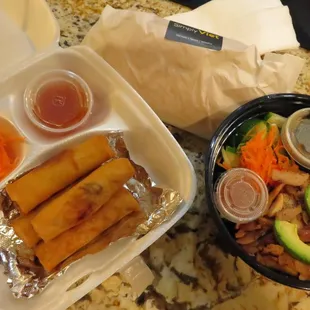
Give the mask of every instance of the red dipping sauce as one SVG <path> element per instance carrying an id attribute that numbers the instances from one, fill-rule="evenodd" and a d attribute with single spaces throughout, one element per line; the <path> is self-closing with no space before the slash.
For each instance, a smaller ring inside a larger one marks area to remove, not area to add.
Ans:
<path id="1" fill-rule="evenodd" d="M 31 121 L 36 125 L 44 129 L 54 132 L 65 132 L 74 129 L 83 123 L 86 119 L 89 116 L 92 104 L 92 94 L 87 84 L 78 76 L 71 72 L 62 70 L 47 72 L 33 81 L 28 87 L 25 92 L 25 106 L 27 114 Z"/>
<path id="2" fill-rule="evenodd" d="M 73 125 L 81 121 L 86 114 L 89 108 L 84 91 L 80 86 L 64 80 L 62 81 L 57 81 L 48 83 L 40 88 L 36 97 L 36 100 L 33 107 L 34 112 L 41 121 L 51 127 L 58 128 L 65 128 Z"/>

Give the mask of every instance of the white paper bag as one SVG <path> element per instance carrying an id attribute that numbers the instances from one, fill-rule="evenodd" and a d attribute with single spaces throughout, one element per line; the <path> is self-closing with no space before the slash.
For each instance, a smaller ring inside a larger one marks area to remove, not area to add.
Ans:
<path id="1" fill-rule="evenodd" d="M 246 46 L 239 42 L 223 38 L 217 37 L 212 34 L 171 22 L 168 30 L 169 21 L 152 14 L 126 10 L 116 10 L 108 6 L 104 10 L 99 20 L 89 32 L 82 43 L 91 47 L 100 55 L 128 81 L 146 101 L 164 122 L 209 139 L 222 120 L 230 113 L 241 105 L 255 98 L 268 94 L 280 92 L 291 92 L 304 63 L 300 58 L 288 55 L 267 54 L 262 61 L 255 46 Z M 174 40 L 164 39 L 167 34 L 172 35 Z M 188 43 L 175 42 L 184 40 Z M 222 45 L 218 44 L 222 39 Z"/>

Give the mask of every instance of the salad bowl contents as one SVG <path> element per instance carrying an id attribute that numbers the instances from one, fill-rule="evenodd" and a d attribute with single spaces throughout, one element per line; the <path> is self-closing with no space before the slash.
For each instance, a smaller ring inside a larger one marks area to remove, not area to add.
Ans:
<path id="1" fill-rule="evenodd" d="M 278 282 L 295 287 L 306 289 L 310 289 L 310 240 L 310 171 L 306 161 L 310 159 L 306 137 L 310 132 L 306 133 L 310 110 L 310 96 L 284 95 L 280 94 L 261 98 L 247 104 L 228 117 L 219 128 L 212 141 L 211 146 L 206 158 L 207 162 L 206 182 L 213 186 L 206 186 L 207 197 L 210 204 L 210 210 L 217 224 L 222 228 L 220 236 L 226 240 L 231 253 L 239 256 L 257 271 Z"/>
<path id="2" fill-rule="evenodd" d="M 284 117 L 271 112 L 265 115 L 265 119 L 253 118 L 244 122 L 231 137 L 228 143 L 232 144 L 222 148 L 221 152 L 222 156 L 217 164 L 229 171 L 240 170 L 236 168 L 245 168 L 257 174 L 264 182 L 268 188 L 266 204 L 253 222 L 243 218 L 241 222 L 237 219 L 236 231 L 235 235 L 237 243 L 241 245 L 246 252 L 256 256 L 257 261 L 266 266 L 297 276 L 301 279 L 310 279 L 310 257 L 310 247 L 305 243 L 310 242 L 310 205 L 306 204 L 310 201 L 310 182 L 308 173 L 301 171 L 299 167 L 286 151 L 283 145 L 280 133 L 281 128 L 286 121 Z M 239 197 L 245 194 L 245 189 L 234 187 L 233 194 Z M 249 213 L 255 212 L 259 206 L 254 206 L 252 211 L 250 206 L 246 206 Z M 251 194 L 248 189 L 246 196 L 251 199 Z M 260 196 L 265 195 L 264 191 L 258 190 Z"/>

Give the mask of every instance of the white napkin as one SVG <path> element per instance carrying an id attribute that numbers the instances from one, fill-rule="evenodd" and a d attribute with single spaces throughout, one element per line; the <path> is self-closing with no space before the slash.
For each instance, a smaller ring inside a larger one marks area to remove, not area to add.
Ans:
<path id="1" fill-rule="evenodd" d="M 298 48 L 299 46 L 293 26 L 291 17 L 287 6 L 283 6 L 280 0 L 213 0 L 188 13 L 177 14 L 166 18 L 166 19 L 211 32 L 215 33 L 224 37 L 237 40 L 247 45 L 255 45 L 261 55 L 267 52 L 275 51 Z"/>

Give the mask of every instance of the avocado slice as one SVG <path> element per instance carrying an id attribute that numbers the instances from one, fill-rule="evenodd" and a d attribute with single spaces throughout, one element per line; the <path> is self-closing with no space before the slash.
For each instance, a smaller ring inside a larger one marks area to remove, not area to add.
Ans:
<path id="1" fill-rule="evenodd" d="M 306 210 L 309 216 L 310 214 L 310 185 L 308 185 L 305 191 L 304 197 L 305 201 L 305 204 Z"/>
<path id="2" fill-rule="evenodd" d="M 274 227 L 275 235 L 278 241 L 294 258 L 307 264 L 310 264 L 310 246 L 301 241 L 298 235 L 297 226 L 298 225 L 287 222 L 288 221 L 275 220 Z"/>

